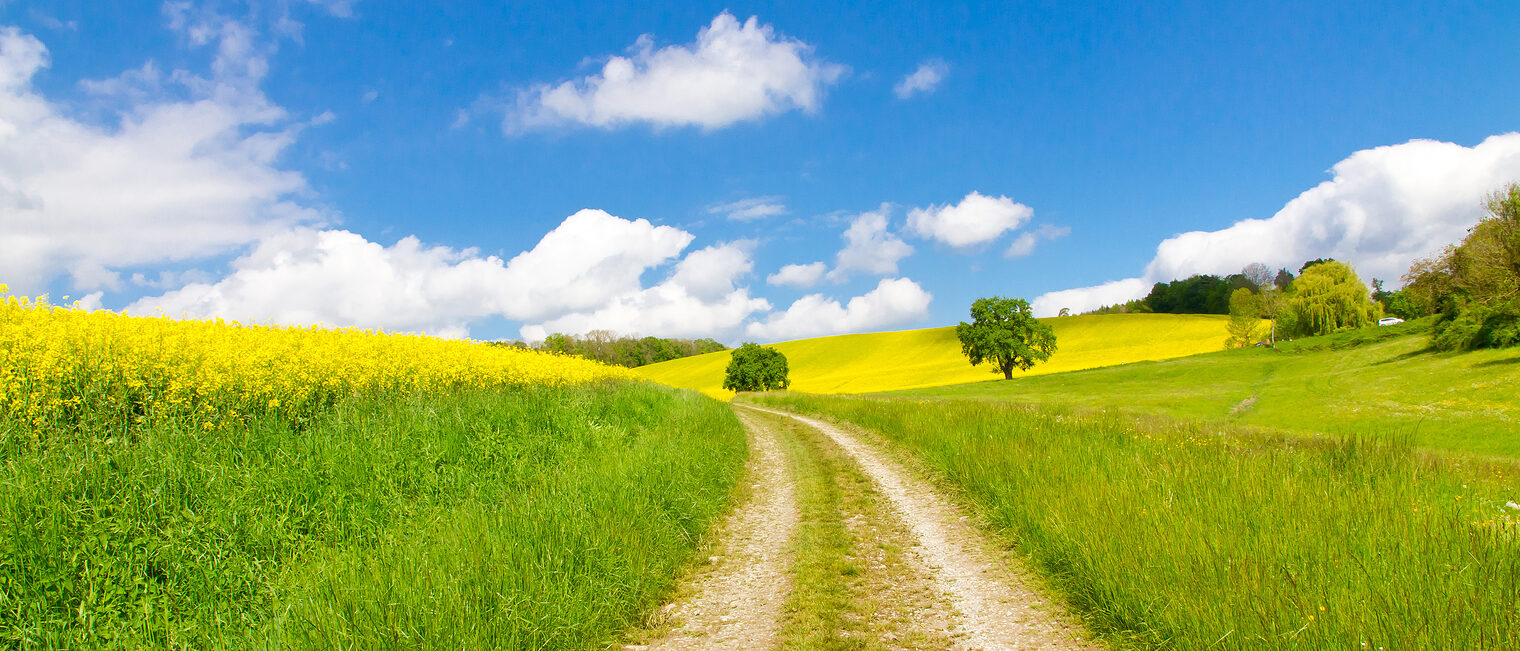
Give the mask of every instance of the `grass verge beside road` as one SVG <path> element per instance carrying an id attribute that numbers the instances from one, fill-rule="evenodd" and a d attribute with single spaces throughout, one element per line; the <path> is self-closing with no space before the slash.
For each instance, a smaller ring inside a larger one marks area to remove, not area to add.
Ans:
<path id="1" fill-rule="evenodd" d="M 1025 552 L 1099 632 L 1118 642 L 1145 647 L 1462 648 L 1510 648 L 1520 645 L 1520 524 L 1514 507 L 1517 463 L 1452 460 L 1425 454 L 1398 440 L 1346 437 L 1334 440 L 1273 437 L 1242 428 L 1160 418 L 1030 408 L 978 401 L 936 401 L 780 394 L 745 397 L 757 403 L 835 418 L 872 429 L 907 447 L 964 494 L 1002 536 Z"/>

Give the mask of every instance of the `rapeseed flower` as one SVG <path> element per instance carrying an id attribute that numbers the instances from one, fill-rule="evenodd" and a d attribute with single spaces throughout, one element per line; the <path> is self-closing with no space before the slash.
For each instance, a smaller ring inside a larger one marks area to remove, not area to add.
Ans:
<path id="1" fill-rule="evenodd" d="M 607 379 L 638 379 L 632 371 L 579 358 L 469 341 L 353 329 L 249 325 L 219 320 L 177 320 L 161 317 L 130 317 L 106 311 L 91 312 L 8 295 L 0 284 L 0 423 L 31 432 L 75 430 L 87 425 L 117 431 L 177 419 L 206 430 L 232 426 L 253 415 L 277 412 L 290 418 L 307 418 L 348 397 L 410 395 L 506 386 L 579 384 Z"/>

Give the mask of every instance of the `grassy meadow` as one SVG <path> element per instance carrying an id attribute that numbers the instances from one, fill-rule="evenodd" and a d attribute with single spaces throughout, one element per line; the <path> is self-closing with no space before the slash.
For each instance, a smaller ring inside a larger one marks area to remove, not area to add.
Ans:
<path id="1" fill-rule="evenodd" d="M 953 327 L 918 330 L 833 336 L 770 344 L 788 358 L 792 391 L 853 394 L 971 382 L 1002 377 L 992 365 L 973 367 L 967 363 Z M 1226 336 L 1227 317 L 1210 315 L 1122 314 L 1066 317 L 1045 320 L 1056 332 L 1059 348 L 1049 361 L 1033 368 L 1030 374 L 1044 374 L 1183 356 L 1222 349 Z M 720 387 L 731 353 L 724 351 L 664 362 L 634 369 L 642 375 L 659 383 L 696 390 L 721 399 L 731 399 L 734 394 Z"/>
<path id="2" fill-rule="evenodd" d="M 347 331 L 266 328 L 85 313 L 9 300 L 0 303 L 0 355 L 5 359 L 0 427 L 0 639 L 8 647 L 299 648 L 600 648 L 658 604 L 732 494 L 746 454 L 743 430 L 728 407 L 700 395 L 629 379 L 625 371 L 574 359 L 470 343 Z"/>
<path id="3" fill-rule="evenodd" d="M 1098 409 L 1117 409 L 1335 435 L 1393 437 L 1424 447 L 1520 458 L 1520 349 L 1491 349 L 1460 353 L 1437 352 L 1429 346 L 1428 321 L 1281 342 L 1276 350 L 1260 347 L 1216 352 L 1182 358 L 999 381 L 918 389 L 897 393 L 905 397 L 952 398 L 1072 405 Z"/>
<path id="4" fill-rule="evenodd" d="M 785 394 L 748 394 L 741 399 L 852 423 L 879 433 L 921 459 L 1045 575 L 1100 634 L 1123 646 L 1178 648 L 1515 648 L 1520 642 L 1520 494 L 1515 491 L 1520 462 L 1442 457 L 1421 453 L 1400 437 L 1351 436 L 1319 439 L 1274 435 L 1232 425 L 1056 407 L 1026 407 L 999 402 Z"/>

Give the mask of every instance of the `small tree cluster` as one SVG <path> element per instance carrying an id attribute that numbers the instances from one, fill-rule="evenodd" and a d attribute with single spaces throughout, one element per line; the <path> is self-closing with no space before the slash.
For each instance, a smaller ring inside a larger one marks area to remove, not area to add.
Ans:
<path id="1" fill-rule="evenodd" d="M 1201 274 L 1170 282 L 1155 283 L 1146 297 L 1113 306 L 1106 306 L 1088 313 L 1106 314 L 1111 313 L 1231 314 L 1231 299 L 1239 289 L 1248 289 L 1254 295 L 1275 289 L 1279 291 L 1286 290 L 1294 280 L 1294 275 L 1286 269 L 1279 269 L 1275 274 L 1263 263 L 1250 263 L 1239 273 L 1221 277 L 1209 274 Z M 1306 263 L 1306 268 L 1323 261 L 1319 260 Z"/>
<path id="2" fill-rule="evenodd" d="M 782 353 L 773 348 L 760 346 L 754 343 L 745 343 L 734 351 L 726 369 L 723 389 L 734 391 L 762 391 L 776 389 L 786 389 L 789 385 L 789 372 L 787 359 Z"/>
<path id="3" fill-rule="evenodd" d="M 1274 341 L 1280 337 L 1319 335 L 1371 325 L 1383 314 L 1382 306 L 1370 298 L 1367 288 L 1348 264 L 1331 259 L 1310 260 L 1300 267 L 1302 275 L 1296 278 L 1284 269 L 1274 275 L 1263 265 L 1256 263 L 1247 266 L 1239 276 L 1248 280 L 1249 284 L 1232 292 L 1230 302 L 1227 346 L 1246 346 L 1263 340 Z"/>
<path id="4" fill-rule="evenodd" d="M 1375 324 L 1382 314 L 1381 307 L 1370 299 L 1368 288 L 1349 265 L 1338 261 L 1319 261 L 1305 268 L 1304 272 L 1293 284 L 1293 292 L 1286 304 L 1292 324 L 1289 332 L 1306 335 L 1323 335 L 1346 329 L 1353 329 Z"/>
<path id="5" fill-rule="evenodd" d="M 608 330 L 594 330 L 582 335 L 551 334 L 532 347 L 540 350 L 583 357 L 615 365 L 635 367 L 701 354 L 726 350 L 726 346 L 710 338 L 692 339 L 622 336 Z"/>

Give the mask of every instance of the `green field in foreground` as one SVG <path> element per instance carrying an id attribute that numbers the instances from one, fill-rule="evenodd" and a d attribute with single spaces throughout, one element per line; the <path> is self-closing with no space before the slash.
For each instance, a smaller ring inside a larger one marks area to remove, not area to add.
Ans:
<path id="1" fill-rule="evenodd" d="M 310 420 L 261 415 L 231 432 L 165 423 L 124 436 L 59 435 L 34 448 L 25 432 L 0 434 L 0 647 L 291 648 L 601 648 L 656 607 L 731 494 L 747 452 L 742 428 L 728 406 L 698 395 L 645 383 L 606 382 L 575 387 L 530 386 L 423 396 L 378 396 L 343 401 Z"/>
<path id="2" fill-rule="evenodd" d="M 920 458 L 1004 539 L 1025 554 L 1099 634 L 1125 647 L 1193 649 L 1463 649 L 1520 647 L 1520 511 L 1512 506 L 1520 461 L 1477 461 L 1421 453 L 1404 441 L 1378 438 L 1304 438 L 1225 424 L 1050 406 L 1030 407 L 994 402 L 774 393 L 746 395 L 740 399 L 854 423 L 885 436 Z"/>
<path id="3" fill-rule="evenodd" d="M 770 345 L 787 356 L 793 390 L 814 393 L 865 393 L 978 381 L 1001 376 L 991 365 L 971 366 L 963 354 L 953 327 L 847 335 L 791 341 Z M 1223 348 L 1227 317 L 1211 315 L 1123 314 L 1067 317 L 1043 320 L 1052 326 L 1058 338 L 1058 350 L 1049 361 L 1033 368 L 1030 374 L 1044 374 L 1191 355 Z M 649 379 L 672 386 L 693 389 L 721 399 L 731 399 L 734 394 L 720 388 L 731 353 L 725 351 L 664 362 L 634 369 Z"/>
<path id="4" fill-rule="evenodd" d="M 898 394 L 911 397 L 956 398 L 1073 405 L 1105 409 L 1117 409 L 1340 435 L 1405 437 L 1420 446 L 1520 458 L 1520 349 L 1441 353 L 1428 347 L 1428 321 L 1285 342 L 1276 350 L 1263 347 L 1218 352 L 1184 358 L 1000 381 L 918 389 Z"/>

